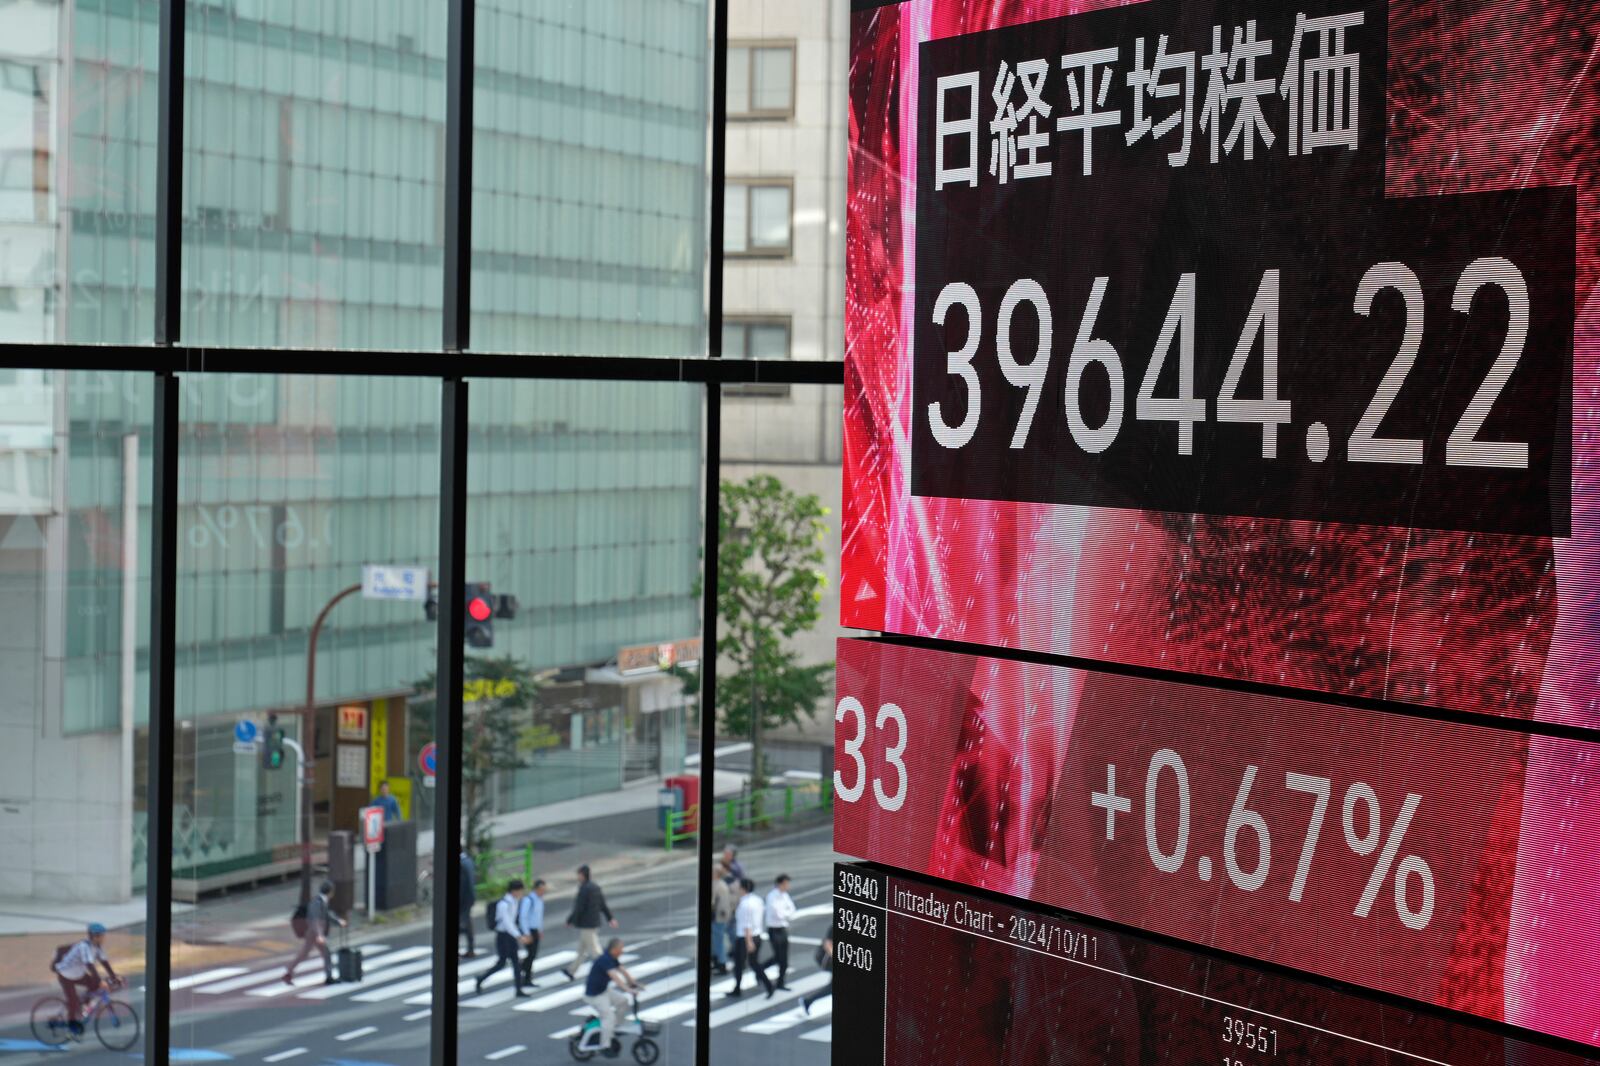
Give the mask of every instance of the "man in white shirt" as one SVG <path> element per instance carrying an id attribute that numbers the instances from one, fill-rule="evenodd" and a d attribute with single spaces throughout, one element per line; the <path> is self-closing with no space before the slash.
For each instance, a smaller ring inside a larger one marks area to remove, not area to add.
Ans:
<path id="1" fill-rule="evenodd" d="M 506 894 L 496 903 L 495 924 L 497 959 L 494 966 L 476 979 L 475 988 L 477 993 L 481 993 L 485 982 L 505 965 L 511 966 L 516 998 L 526 998 L 529 994 L 523 990 L 522 970 L 518 960 L 519 948 L 531 941 L 520 925 L 520 904 L 525 892 L 525 886 L 519 878 L 509 881 Z"/>
<path id="2" fill-rule="evenodd" d="M 121 984 L 103 949 L 106 928 L 98 922 L 88 925 L 86 938 L 58 952 L 52 966 L 68 1004 L 69 1026 L 74 1033 L 81 1033 L 83 1012 L 79 989 L 92 994 L 99 989 L 101 982 L 96 966 L 104 966 L 113 988 Z"/>
<path id="3" fill-rule="evenodd" d="M 734 974 L 734 986 L 726 998 L 738 998 L 742 996 L 741 983 L 746 966 L 752 969 L 770 999 L 775 993 L 775 987 L 766 974 L 760 955 L 761 937 L 765 922 L 765 908 L 761 898 L 755 894 L 756 885 L 752 879 L 744 878 L 738 883 L 739 900 L 735 911 Z"/>
<path id="4" fill-rule="evenodd" d="M 525 946 L 521 964 L 523 985 L 531 985 L 534 964 L 541 945 L 545 911 L 544 896 L 547 890 L 547 883 L 542 879 L 535 879 L 531 889 L 521 900 L 518 921 L 521 931 L 527 939 L 523 942 Z"/>
<path id="5" fill-rule="evenodd" d="M 798 910 L 789 892 L 790 878 L 788 874 L 780 874 L 775 880 L 773 889 L 768 892 L 765 902 L 765 926 L 772 945 L 773 955 L 778 971 L 775 987 L 779 990 L 789 991 L 785 981 L 789 959 L 789 931 Z"/>

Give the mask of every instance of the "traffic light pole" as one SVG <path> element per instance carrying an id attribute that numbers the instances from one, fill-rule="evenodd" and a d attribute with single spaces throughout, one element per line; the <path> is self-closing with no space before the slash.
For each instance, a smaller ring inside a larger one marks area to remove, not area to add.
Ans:
<path id="1" fill-rule="evenodd" d="M 341 590 L 326 603 L 317 616 L 311 628 L 308 640 L 306 686 L 306 696 L 303 711 L 305 746 L 299 751 L 301 768 L 301 815 L 302 861 L 300 903 L 308 904 L 311 897 L 311 880 L 313 837 L 313 787 L 316 726 L 316 707 L 315 690 L 317 645 L 324 623 L 334 607 L 343 600 L 361 591 L 363 585 L 356 583 Z"/>

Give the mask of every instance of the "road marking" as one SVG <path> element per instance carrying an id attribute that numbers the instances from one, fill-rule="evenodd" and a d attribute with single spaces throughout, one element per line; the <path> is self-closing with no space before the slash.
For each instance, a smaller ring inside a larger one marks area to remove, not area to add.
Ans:
<path id="1" fill-rule="evenodd" d="M 426 1008 L 403 1016 L 403 1020 L 408 1022 L 422 1019 L 428 1017 L 432 1014 L 431 1008 Z"/>
<path id="2" fill-rule="evenodd" d="M 301 976 L 294 978 L 291 986 L 281 982 L 282 972 L 276 967 L 270 967 L 248 977 L 242 977 L 195 989 L 199 993 L 215 994 L 277 979 L 270 987 L 252 989 L 247 995 L 266 998 L 272 998 L 325 984 L 325 978 L 321 970 L 312 963 L 313 956 L 301 964 L 302 969 L 310 964 L 310 969 Z M 387 945 L 380 945 L 377 951 L 364 949 L 364 963 L 369 962 L 374 958 L 385 958 L 390 950 Z"/>
<path id="3" fill-rule="evenodd" d="M 644 1010 L 640 1012 L 640 1018 L 647 1021 L 664 1021 L 695 1010 L 696 998 L 693 994 Z M 724 994 L 732 989 L 733 983 L 731 977 L 712 988 L 713 997 Z"/>
<path id="4" fill-rule="evenodd" d="M 418 973 L 430 972 L 434 966 L 434 959 L 417 959 L 392 967 L 378 967 L 374 973 L 364 973 L 359 984 L 333 984 L 307 992 L 302 992 L 295 999 L 331 999 L 335 996 L 347 996 L 382 983 Z M 429 975 L 429 981 L 435 980 Z"/>
<path id="5" fill-rule="evenodd" d="M 550 1039 L 561 1040 L 566 1040 L 578 1034 L 583 1029 L 581 1024 L 556 1031 L 550 1034 Z"/>
<path id="6" fill-rule="evenodd" d="M 351 1041 L 378 1031 L 377 1026 L 365 1026 L 339 1035 L 334 1038 L 338 1041 L 343 1042 Z"/>
<path id="7" fill-rule="evenodd" d="M 830 901 L 825 903 L 812 905 L 799 909 L 794 916 L 794 920 L 818 916 L 831 915 L 834 909 L 834 904 Z"/>
<path id="8" fill-rule="evenodd" d="M 304 1047 L 297 1047 L 265 1057 L 263 1061 L 267 1063 L 278 1063 L 307 1053 L 308 1049 Z"/>
<path id="9" fill-rule="evenodd" d="M 810 1013 L 805 1012 L 803 1006 L 797 1006 L 773 1016 L 742 1027 L 741 1032 L 768 1035 L 784 1031 L 802 1024 L 809 1020 L 821 1018 L 831 1013 L 832 997 L 828 996 L 818 1001 Z"/>
<path id="10" fill-rule="evenodd" d="M 354 995 L 353 1000 L 357 1002 L 381 1002 L 403 996 L 414 996 L 405 1002 L 409 1004 L 431 1003 L 431 992 L 433 977 L 431 973 L 425 976 L 384 986 Z M 494 959 L 479 958 L 459 963 L 457 977 L 468 977 L 484 971 L 493 965 Z M 458 992 L 472 988 L 471 980 L 458 981 Z M 422 996 L 415 996 L 419 992 L 423 992 Z"/>
<path id="11" fill-rule="evenodd" d="M 526 1045 L 517 1044 L 488 1054 L 484 1057 L 490 1061 L 495 1061 L 509 1057 L 527 1050 Z"/>
<path id="12" fill-rule="evenodd" d="M 821 988 L 832 980 L 832 974 L 820 971 L 797 981 L 786 991 L 782 991 L 769 998 L 762 992 L 754 990 L 746 994 L 749 998 L 713 1011 L 709 1018 L 709 1027 L 714 1028 L 759 1013 L 774 1006 L 797 999 L 808 992 Z M 695 1020 L 691 1019 L 685 1025 L 693 1025 Z"/>
<path id="13" fill-rule="evenodd" d="M 534 1011 L 545 1011 L 564 1004 L 573 1002 L 584 997 L 584 984 L 580 982 L 571 987 L 517 1004 L 514 1009 L 521 1012 Z M 689 961 L 686 957 L 668 955 L 660 957 L 630 968 L 630 972 L 638 978 L 679 966 Z"/>
<path id="14" fill-rule="evenodd" d="M 168 987 L 174 991 L 186 989 L 212 981 L 236 976 L 248 972 L 246 967 L 223 967 L 171 980 Z"/>
<path id="15" fill-rule="evenodd" d="M 800 1039 L 826 1043 L 831 1043 L 831 1024 L 800 1035 Z"/>
<path id="16" fill-rule="evenodd" d="M 576 951 L 567 949 L 536 960 L 534 970 L 536 972 L 562 965 L 576 957 Z M 484 987 L 491 987 L 512 982 L 512 976 L 508 967 L 490 977 Z M 466 996 L 473 993 L 475 983 L 473 979 L 458 980 L 458 996 Z M 410 1005 L 423 1005 L 431 1002 L 431 992 L 407 998 L 404 1002 Z M 495 959 L 491 957 L 485 960 L 475 960 L 473 964 L 483 971 L 493 966 Z"/>

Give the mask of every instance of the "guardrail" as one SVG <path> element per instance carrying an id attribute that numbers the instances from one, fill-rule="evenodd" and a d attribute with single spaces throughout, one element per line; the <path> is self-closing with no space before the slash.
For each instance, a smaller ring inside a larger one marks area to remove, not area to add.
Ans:
<path id="1" fill-rule="evenodd" d="M 501 885 L 513 878 L 519 878 L 527 885 L 531 885 L 533 878 L 533 847 L 531 842 L 520 848 L 503 851 L 492 851 L 478 857 L 477 876 L 475 888 L 480 899 L 487 898 L 484 894 L 485 890 Z"/>
<path id="2" fill-rule="evenodd" d="M 833 800 L 832 781 L 826 779 L 819 782 L 777 785 L 716 801 L 711 808 L 711 826 L 727 833 L 759 826 L 766 827 L 812 812 L 831 808 Z M 668 812 L 663 832 L 664 850 L 670 852 L 676 843 L 696 837 L 697 828 L 689 828 L 697 819 L 699 804 L 680 811 Z"/>

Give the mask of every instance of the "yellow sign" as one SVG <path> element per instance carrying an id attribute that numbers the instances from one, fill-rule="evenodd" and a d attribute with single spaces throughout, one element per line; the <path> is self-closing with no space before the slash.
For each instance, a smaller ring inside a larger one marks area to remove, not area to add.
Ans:
<path id="1" fill-rule="evenodd" d="M 337 735 L 339 740 L 364 741 L 368 739 L 368 711 L 365 705 L 345 705 L 337 708 Z"/>
<path id="2" fill-rule="evenodd" d="M 371 789 L 375 792 L 380 782 L 387 778 L 387 752 L 388 700 L 380 699 L 373 702 L 370 718 L 370 740 L 369 751 L 370 769 L 369 780 Z"/>
<path id="3" fill-rule="evenodd" d="M 493 698 L 503 698 L 514 696 L 518 690 L 517 684 L 509 679 L 476 679 L 465 682 L 463 690 L 464 702 L 471 703 Z"/>

